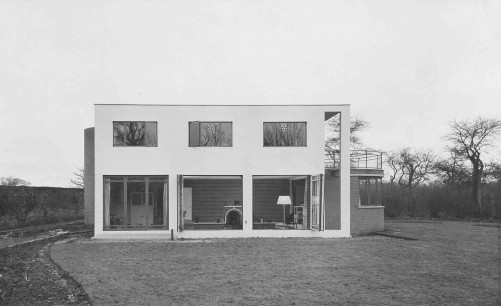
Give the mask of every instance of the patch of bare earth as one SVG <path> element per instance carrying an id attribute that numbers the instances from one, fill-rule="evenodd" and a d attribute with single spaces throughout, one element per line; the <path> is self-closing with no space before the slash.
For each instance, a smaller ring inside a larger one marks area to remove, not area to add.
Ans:
<path id="1" fill-rule="evenodd" d="M 47 239 L 7 248 L 0 249 L 0 305 L 90 305 L 90 300 L 80 285 L 70 276 L 56 264 L 52 260 L 50 256 L 50 248 L 55 241 L 62 239 L 62 237 L 55 237 Z"/>
<path id="2" fill-rule="evenodd" d="M 391 230 L 419 239 L 415 241 L 372 236 L 349 239 L 225 239 L 199 242 L 137 241 L 106 242 L 90 240 L 82 240 L 69 244 L 53 245 L 52 258 L 81 283 L 95 305 L 123 304 L 134 305 L 270 305 L 355 304 L 374 305 L 431 304 L 500 305 L 500 229 L 495 227 L 482 227 L 460 222 L 422 223 L 390 222 L 389 226 Z"/>

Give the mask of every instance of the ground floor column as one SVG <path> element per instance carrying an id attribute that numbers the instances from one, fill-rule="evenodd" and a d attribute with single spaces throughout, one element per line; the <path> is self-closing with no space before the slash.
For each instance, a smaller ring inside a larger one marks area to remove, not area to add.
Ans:
<path id="1" fill-rule="evenodd" d="M 340 150 L 340 200 L 341 230 L 344 236 L 350 236 L 350 222 L 351 218 L 350 211 L 350 119 L 349 106 L 346 106 L 341 113 L 341 129 L 340 135 L 341 139 Z"/>
<path id="2" fill-rule="evenodd" d="M 253 209 L 252 205 L 253 201 L 252 196 L 253 192 L 252 181 L 252 175 L 243 175 L 242 178 L 243 205 L 242 210 L 243 208 L 243 231 L 252 231 L 253 221 Z"/>
<path id="3" fill-rule="evenodd" d="M 177 218 L 178 214 L 177 209 L 177 187 L 177 175 L 175 174 L 169 174 L 169 186 L 168 195 L 169 193 L 168 200 L 168 207 L 169 211 L 168 215 L 169 223 L 168 221 L 169 226 L 169 230 L 173 229 L 175 234 L 177 232 L 178 228 L 178 224 Z"/>

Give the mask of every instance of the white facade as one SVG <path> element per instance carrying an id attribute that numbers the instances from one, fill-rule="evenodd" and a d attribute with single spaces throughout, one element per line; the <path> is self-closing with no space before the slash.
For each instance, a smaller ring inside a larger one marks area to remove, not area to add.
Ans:
<path id="1" fill-rule="evenodd" d="M 171 229 L 175 236 L 180 238 L 255 237 L 346 237 L 350 235 L 349 152 L 349 105 L 177 105 L 95 105 L 95 238 L 171 238 Z M 252 177 L 259 175 L 313 175 L 324 174 L 325 117 L 336 113 L 341 113 L 341 165 L 340 172 L 341 230 L 319 230 L 275 231 L 252 229 Z M 177 175 L 234 175 L 242 177 L 243 200 L 242 230 L 234 231 L 178 231 L 178 212 Z M 105 231 L 103 225 L 104 214 L 103 203 L 103 177 L 115 175 L 160 175 L 169 177 L 168 214 L 168 230 L 146 231 Z M 158 143 L 156 147 L 121 147 L 113 146 L 113 121 L 157 121 Z M 303 147 L 263 147 L 263 122 L 307 122 L 307 145 Z M 232 147 L 189 147 L 189 123 L 192 121 L 232 122 Z"/>

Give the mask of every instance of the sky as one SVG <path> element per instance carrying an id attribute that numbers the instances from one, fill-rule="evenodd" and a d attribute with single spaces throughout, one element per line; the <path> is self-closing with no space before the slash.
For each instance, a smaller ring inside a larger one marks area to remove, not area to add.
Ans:
<path id="1" fill-rule="evenodd" d="M 501 119 L 501 1 L 352 0 L 348 1 L 246 0 L 110 1 L 34 0 L 0 0 L 0 151 L 0 176 L 16 176 L 39 186 L 69 187 L 73 171 L 83 166 L 83 129 L 93 126 L 94 103 L 177 104 L 305 104 L 327 103 L 351 105 L 351 114 L 369 122 L 370 128 L 361 135 L 365 146 L 390 151 L 409 146 L 441 153 L 447 145 L 443 138 L 452 119 L 462 120 L 479 116 Z M 501 145 L 492 149 L 491 157 L 500 161 Z"/>

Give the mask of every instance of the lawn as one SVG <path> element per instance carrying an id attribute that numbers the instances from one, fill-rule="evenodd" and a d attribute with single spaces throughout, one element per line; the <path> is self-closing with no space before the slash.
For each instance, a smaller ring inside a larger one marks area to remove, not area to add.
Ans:
<path id="1" fill-rule="evenodd" d="M 86 239 L 52 246 L 52 258 L 81 284 L 95 305 L 123 304 L 144 305 L 219 305 L 229 304 L 246 305 L 258 305 L 369 304 L 462 304 L 493 305 L 501 303 L 500 254 L 500 228 L 465 222 L 443 222 L 417 223 L 391 221 L 386 225 L 395 234 L 419 239 L 414 241 L 386 237 L 370 236 L 347 239 L 220 239 L 201 241 L 121 241 L 105 242 Z"/>

